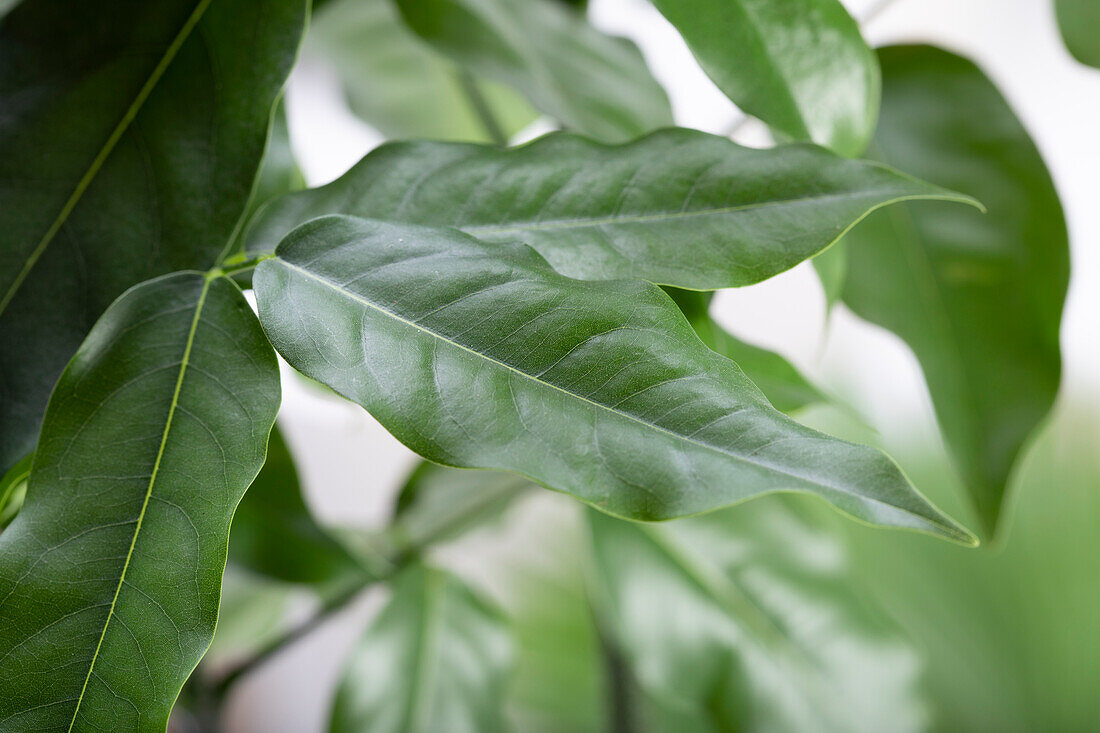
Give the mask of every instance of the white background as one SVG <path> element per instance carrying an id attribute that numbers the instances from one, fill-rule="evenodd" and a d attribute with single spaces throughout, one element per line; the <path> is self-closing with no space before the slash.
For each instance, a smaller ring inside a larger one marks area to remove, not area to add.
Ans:
<path id="1" fill-rule="evenodd" d="M 1071 236 L 1073 275 L 1062 333 L 1066 374 L 1061 401 L 1086 400 L 1095 407 L 1100 361 L 1100 71 L 1077 65 L 1062 46 L 1049 0 L 897 0 L 863 28 L 872 46 L 901 41 L 932 42 L 971 57 L 993 78 L 1034 137 L 1052 173 L 1066 211 Z M 762 285 L 718 295 L 714 315 L 735 334 L 783 353 L 815 381 L 846 400 L 887 439 L 912 438 L 937 441 L 931 405 L 914 357 L 896 337 L 858 320 L 840 307 L 826 324 L 823 296 L 811 267 L 803 265 Z M 360 408 L 321 395 L 296 379 L 285 379 L 281 423 L 298 460 L 308 498 L 322 521 L 374 527 L 384 522 L 395 490 L 412 463 L 412 456 Z M 324 730 L 329 697 L 350 646 L 383 597 L 381 591 L 350 608 L 332 623 L 237 685 L 229 701 L 226 724 L 231 733 L 306 733 Z M 723 132 L 740 114 L 706 78 L 672 28 L 645 0 L 591 0 L 591 18 L 601 29 L 634 38 L 671 97 L 678 124 L 713 132 Z M 293 147 L 310 185 L 323 184 L 341 174 L 382 139 L 347 111 L 335 80 L 329 71 L 305 57 L 290 81 L 288 101 Z M 845 4 L 861 19 L 876 2 L 850 0 Z M 558 497 L 548 497 L 542 503 L 555 506 Z"/>

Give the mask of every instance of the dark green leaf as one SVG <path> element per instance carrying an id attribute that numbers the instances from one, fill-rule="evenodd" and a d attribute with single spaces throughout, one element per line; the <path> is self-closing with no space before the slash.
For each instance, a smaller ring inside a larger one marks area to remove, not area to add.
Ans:
<path id="1" fill-rule="evenodd" d="M 131 288 L 105 312 L 62 375 L 49 403 L 23 509 L 0 537 L 0 725 L 9 730 L 163 730 L 179 690 L 207 648 L 214 631 L 230 521 L 236 505 L 263 462 L 267 438 L 279 404 L 279 376 L 275 357 L 240 290 L 228 279 L 181 272 Z"/>
<path id="2" fill-rule="evenodd" d="M 347 551 L 313 519 L 302 495 L 293 459 L 279 432 L 273 429 L 269 442 L 266 462 L 237 509 L 233 520 L 229 557 L 231 561 L 256 573 L 287 582 L 312 585 L 324 596 L 361 583 L 367 574 Z"/>
<path id="3" fill-rule="evenodd" d="M 992 533 L 1000 514 L 1007 479 L 1024 442 L 1053 405 L 1060 379 L 1059 325 L 1069 274 L 1067 230 L 1058 198 L 1038 151 L 998 91 L 972 62 L 927 45 L 885 48 L 879 53 L 884 75 L 883 112 L 873 151 L 884 160 L 936 182 L 981 198 L 988 205 L 988 215 L 933 203 L 908 205 L 871 217 L 845 238 L 849 266 L 842 299 L 859 315 L 902 336 L 920 360 L 946 441 L 957 461 L 984 528 Z"/>
<path id="4" fill-rule="evenodd" d="M 914 492 L 896 466 L 883 454 L 811 431 L 775 411 L 735 364 L 704 347 L 673 303 L 658 287 L 639 281 L 586 282 L 563 277 L 527 246 L 484 243 L 458 231 L 325 216 L 297 228 L 256 271 L 255 286 L 261 320 L 271 340 L 292 366 L 363 406 L 401 441 L 428 459 L 451 466 L 512 470 L 614 514 L 643 519 L 662 519 L 719 508 L 772 490 L 806 491 L 824 497 L 848 513 L 874 523 L 923 530 L 966 542 L 970 538 Z"/>
<path id="5" fill-rule="evenodd" d="M 414 566 L 396 580 L 393 598 L 372 623 L 353 652 L 336 697 L 330 725 L 331 733 L 442 731 L 457 733 L 492 733 L 505 730 L 503 700 L 512 654 L 512 640 L 501 616 L 454 577 L 438 570 Z"/>
<path id="6" fill-rule="evenodd" d="M 526 95 L 537 108 L 574 130 L 608 142 L 620 142 L 673 123 L 667 95 L 651 75 L 638 49 L 628 40 L 603 34 L 588 24 L 584 17 L 556 0 L 395 0 L 404 20 L 414 32 L 444 54 L 472 72 L 510 86 Z"/>
<path id="7" fill-rule="evenodd" d="M 401 20 L 391 0 L 340 0 L 329 5 L 311 24 L 308 47 L 315 55 L 329 62 L 339 75 L 352 111 L 387 137 L 448 139 L 492 142 L 495 138 L 473 105 L 462 80 L 463 71 L 411 33 Z M 502 134 L 508 138 L 534 120 L 536 114 L 521 96 L 505 87 L 483 80 L 471 80 L 484 99 Z"/>
<path id="8" fill-rule="evenodd" d="M 915 180 L 877 164 L 845 160 L 814 146 L 797 145 L 768 150 L 747 149 L 721 138 L 694 131 L 677 129 L 661 131 L 626 146 L 609 147 L 565 133 L 550 134 L 528 145 L 512 149 L 452 143 L 410 142 L 381 146 L 334 183 L 274 201 L 248 235 L 248 249 L 254 253 L 269 251 L 295 226 L 317 216 L 336 213 L 438 226 L 454 226 L 489 242 L 522 241 L 536 248 L 558 270 L 567 276 L 594 279 L 634 277 L 691 289 L 714 289 L 755 283 L 782 272 L 824 249 L 871 210 L 911 197 L 973 202 L 969 199 Z"/>
<path id="9" fill-rule="evenodd" d="M 651 731 L 868 731 L 913 731 L 922 729 L 923 708 L 916 687 L 917 657 L 843 584 L 844 553 L 828 535 L 813 529 L 774 498 L 737 510 L 657 525 L 632 523 L 590 512 L 595 557 L 593 597 L 639 685 L 650 698 L 656 719 Z"/>
<path id="10" fill-rule="evenodd" d="M 1081 63 L 1100 68 L 1100 3 L 1095 0 L 1054 0 L 1058 24 L 1066 46 L 1073 56 Z"/>
<path id="11" fill-rule="evenodd" d="M 814 403 L 826 401 L 825 397 L 792 365 L 779 354 L 742 341 L 726 331 L 709 316 L 709 306 L 713 294 L 703 292 L 666 288 L 702 341 L 714 351 L 735 362 L 756 386 L 760 388 L 771 404 L 780 411 L 790 413 Z"/>
<path id="12" fill-rule="evenodd" d="M 760 119 L 792 139 L 815 141 L 849 157 L 861 154 L 873 134 L 879 101 L 879 72 L 875 57 L 864 41 L 857 25 L 838 0 L 653 0 L 657 7 L 679 31 L 704 70 L 724 93 L 745 112 Z"/>
<path id="13" fill-rule="evenodd" d="M 63 368 L 103 310 L 129 286 L 167 271 L 210 267 L 227 246 L 246 206 L 263 150 L 272 108 L 295 57 L 306 13 L 306 0 L 222 0 L 104 1 L 36 0 L 19 4 L 0 23 L 0 295 L 0 472 L 33 449 L 49 393 Z"/>

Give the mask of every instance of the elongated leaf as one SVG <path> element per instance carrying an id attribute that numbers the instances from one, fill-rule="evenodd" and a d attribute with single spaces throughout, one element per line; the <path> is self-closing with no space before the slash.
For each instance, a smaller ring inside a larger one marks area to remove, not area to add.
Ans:
<path id="1" fill-rule="evenodd" d="M 428 731 L 452 731 L 456 733 L 492 733 L 504 730 L 503 698 L 512 655 L 512 642 L 501 616 L 455 578 L 439 570 L 416 566 L 403 573 L 395 585 L 393 598 L 367 630 L 354 651 L 335 699 L 330 728 L 333 733 Z"/>
<path id="2" fill-rule="evenodd" d="M 661 131 L 623 147 L 603 146 L 570 134 L 550 134 L 526 146 L 507 150 L 467 144 L 418 142 L 389 144 L 376 149 L 340 179 L 323 187 L 275 200 L 248 234 L 248 248 L 255 253 L 269 251 L 295 226 L 317 216 L 338 213 L 421 224 L 457 227 L 488 242 L 522 241 L 536 248 L 557 270 L 569 276 L 590 279 L 637 277 L 664 284 L 695 289 L 713 289 L 753 284 L 786 270 L 825 248 L 871 210 L 909 197 L 971 201 L 878 165 L 845 160 L 815 147 L 799 145 L 756 151 L 704 133 L 679 129 Z"/>
<path id="3" fill-rule="evenodd" d="M 565 6 L 558 0 L 394 0 L 408 26 L 428 43 L 474 73 L 510 86 L 527 96 L 536 107 L 569 128 L 607 142 L 620 142 L 673 123 L 667 95 L 649 72 L 638 49 L 626 39 L 605 35 L 589 25 L 582 15 Z"/>
<path id="4" fill-rule="evenodd" d="M 483 471 L 458 470 L 424 461 L 419 464 L 409 477 L 398 496 L 395 514 L 389 533 L 391 542 L 397 552 L 424 547 L 428 544 L 453 538 L 500 514 L 511 502 L 532 486 L 530 481 L 514 474 Z"/>
<path id="5" fill-rule="evenodd" d="M 876 58 L 863 40 L 858 26 L 838 0 L 654 0 L 654 4 L 678 30 L 702 67 L 719 88 L 744 111 L 760 119 L 790 138 L 817 142 L 850 157 L 861 154 L 873 134 L 879 101 L 880 83 Z"/>
<path id="6" fill-rule="evenodd" d="M 659 520 L 714 509 L 772 490 L 812 491 L 866 521 L 933 532 L 965 541 L 966 535 L 916 494 L 893 463 L 877 451 L 838 441 L 799 425 L 774 410 L 735 364 L 704 347 L 670 299 L 656 287 L 639 281 L 585 282 L 558 275 L 528 246 L 485 243 L 456 231 L 341 217 L 323 217 L 298 228 L 256 272 L 255 285 L 261 321 L 275 346 L 294 367 L 363 406 L 401 441 L 430 460 L 450 465 L 515 471 L 616 515 Z"/>
<path id="7" fill-rule="evenodd" d="M 736 512 L 724 512 L 657 525 L 632 523 L 590 512 L 594 549 L 593 598 L 635 678 L 657 710 L 647 731 L 861 731 L 914 731 L 923 729 L 922 702 L 916 686 L 917 658 L 844 584 L 842 551 L 830 537 L 809 527 L 774 497 Z"/>
<path id="8" fill-rule="evenodd" d="M 1083 64 L 1100 68 L 1100 3 L 1095 0 L 1054 0 L 1058 24 L 1066 46 L 1072 55 Z"/>
<path id="9" fill-rule="evenodd" d="M 776 409 L 789 413 L 815 403 L 827 401 L 821 392 L 806 380 L 798 370 L 779 354 L 745 342 L 728 333 L 711 318 L 708 312 L 712 294 L 703 292 L 666 288 L 702 341 L 714 351 L 735 362 L 749 378 L 764 394 Z"/>
<path id="10" fill-rule="evenodd" d="M 884 76 L 883 115 L 875 141 L 875 154 L 932 180 L 982 198 L 990 212 L 985 216 L 960 208 L 932 204 L 908 205 L 871 218 L 845 238 L 849 267 L 842 298 L 857 314 L 898 334 L 910 345 L 921 363 L 945 438 L 960 468 L 983 525 L 992 533 L 1000 514 L 1007 478 L 1024 442 L 1053 405 L 1060 379 L 1059 324 L 1069 273 L 1067 232 L 1059 200 L 1038 151 L 998 91 L 973 63 L 942 50 L 924 46 L 884 48 L 880 53 Z"/>
<path id="11" fill-rule="evenodd" d="M 494 82 L 463 77 L 466 72 L 411 33 L 402 21 L 391 0 L 341 0 L 329 4 L 311 25 L 308 47 L 312 54 L 329 62 L 339 75 L 352 111 L 387 137 L 447 139 L 493 142 L 497 134 L 507 138 L 534 120 L 535 112 L 519 94 Z M 482 97 L 500 131 L 489 130 L 472 101 L 467 84 L 475 85 L 473 93 Z"/>
<path id="12" fill-rule="evenodd" d="M 128 287 L 159 274 L 188 268 L 207 269 L 227 246 L 249 198 L 263 150 L 273 105 L 292 64 L 305 20 L 306 0 L 161 0 L 99 0 L 74 3 L 67 0 L 36 0 L 19 4 L 0 23 L 0 298 L 0 472 L 32 450 L 52 386 L 98 316 Z"/>
<path id="13" fill-rule="evenodd" d="M 230 542 L 230 560 L 256 573 L 287 582 L 308 584 L 325 594 L 359 583 L 366 577 L 366 572 L 342 546 L 314 520 L 303 498 L 294 461 L 278 430 L 272 430 L 265 464 L 239 506 L 234 517 Z"/>
<path id="14" fill-rule="evenodd" d="M 227 278 L 184 273 L 161 277 L 130 290 L 108 309 L 63 373 L 51 399 L 30 476 L 25 507 L 0 537 L 0 728 L 6 730 L 94 730 L 163 731 L 178 691 L 210 643 L 217 617 L 220 585 L 232 512 L 263 462 L 266 442 L 280 399 L 276 359 L 240 290 Z"/>

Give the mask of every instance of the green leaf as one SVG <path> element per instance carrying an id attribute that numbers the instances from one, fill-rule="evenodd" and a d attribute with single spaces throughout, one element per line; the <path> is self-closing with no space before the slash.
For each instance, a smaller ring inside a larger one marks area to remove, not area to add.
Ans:
<path id="1" fill-rule="evenodd" d="M 0 481 L 0 529 L 6 526 L 14 517 L 22 506 L 27 482 L 32 464 L 33 454 L 29 454 L 21 460 L 6 473 Z"/>
<path id="2" fill-rule="evenodd" d="M 530 481 L 514 474 L 485 471 L 460 470 L 423 461 L 412 472 L 398 495 L 394 519 L 388 533 L 395 555 L 405 551 L 414 551 L 427 545 L 456 537 L 500 514 L 515 499 L 531 486 Z"/>
<path id="3" fill-rule="evenodd" d="M 807 380 L 798 370 L 779 354 L 745 342 L 728 333 L 709 316 L 709 306 L 713 294 L 703 292 L 664 288 L 679 307 L 704 344 L 716 352 L 735 362 L 760 390 L 774 407 L 782 412 L 791 413 L 811 404 L 827 401 L 823 394 Z"/>
<path id="4" fill-rule="evenodd" d="M 658 287 L 639 281 L 587 282 L 563 277 L 527 246 L 484 243 L 458 231 L 325 216 L 299 227 L 257 271 L 254 280 L 261 321 L 272 342 L 292 366 L 364 407 L 401 441 L 428 459 L 448 465 L 514 471 L 614 514 L 643 519 L 662 519 L 716 509 L 772 490 L 808 491 L 825 498 L 852 515 L 874 523 L 923 530 L 966 542 L 970 538 L 919 496 L 889 459 L 877 451 L 838 441 L 801 426 L 774 410 L 735 364 L 704 347 L 673 303 Z"/>
<path id="5" fill-rule="evenodd" d="M 1054 0 L 1058 24 L 1067 49 L 1080 62 L 1100 69 L 1100 3 L 1095 0 Z"/>
<path id="6" fill-rule="evenodd" d="M 760 119 L 790 138 L 817 142 L 849 157 L 861 154 L 873 134 L 879 104 L 880 78 L 875 56 L 863 40 L 857 24 L 838 0 L 654 0 L 654 4 L 677 29 L 702 67 L 719 88 L 745 112 Z"/>
<path id="7" fill-rule="evenodd" d="M 997 524 L 1010 471 L 1026 440 L 1053 405 L 1060 379 L 1059 326 L 1069 275 L 1067 230 L 1058 197 L 1038 151 L 1000 93 L 973 63 L 945 51 L 924 45 L 885 48 L 879 53 L 884 75 L 883 112 L 873 151 L 884 160 L 943 185 L 980 197 L 988 206 L 988 215 L 933 203 L 906 205 L 871 217 L 845 238 L 849 266 L 842 297 L 855 313 L 898 334 L 913 349 L 922 366 L 945 439 L 959 466 L 984 528 L 991 533 Z"/>
<path id="8" fill-rule="evenodd" d="M 843 239 L 811 259 L 823 288 L 827 310 L 831 311 L 832 307 L 841 300 L 844 287 L 844 282 L 847 276 L 847 256 Z"/>
<path id="9" fill-rule="evenodd" d="M 492 733 L 504 730 L 503 699 L 512 657 L 512 640 L 501 616 L 453 576 L 437 570 L 414 565 L 397 579 L 392 599 L 366 631 L 353 652 L 335 700 L 330 727 L 332 733 L 371 731 L 375 733 L 414 731 L 452 731 L 456 733 Z"/>
<path id="10" fill-rule="evenodd" d="M 673 123 L 667 95 L 651 75 L 636 45 L 625 39 L 606 35 L 593 28 L 583 16 L 556 0 L 394 0 L 409 28 L 432 46 L 475 74 L 509 85 L 527 96 L 534 106 L 571 129 L 608 142 L 620 142 Z"/>
<path id="11" fill-rule="evenodd" d="M 230 540 L 230 561 L 261 575 L 292 583 L 308 584 L 324 595 L 361 584 L 367 573 L 347 550 L 314 520 L 303 498 L 293 458 L 277 429 L 273 430 L 269 442 L 266 462 L 237 509 L 233 522 Z"/>
<path id="12" fill-rule="evenodd" d="M 555 133 L 514 149 L 451 143 L 416 142 L 387 144 L 372 152 L 346 174 L 327 186 L 294 194 L 273 202 L 250 230 L 247 245 L 251 253 L 268 252 L 295 226 L 318 216 L 335 213 L 437 226 L 455 226 L 487 242 L 522 241 L 536 248 L 560 273 L 585 279 L 638 278 L 690 289 L 715 289 L 753 284 L 786 270 L 827 247 L 871 210 L 909 198 L 938 198 L 973 203 L 971 199 L 928 185 L 877 164 L 845 160 L 814 146 L 796 145 L 767 150 L 748 149 L 721 138 L 690 130 L 662 130 L 626 146 L 604 146 L 570 134 Z"/>
<path id="13" fill-rule="evenodd" d="M 227 278 L 182 272 L 153 280 L 129 290 L 104 313 L 59 379 L 48 408 L 30 476 L 25 506 L 0 539 L 0 727 L 12 730 L 163 730 L 179 690 L 205 651 L 213 635 L 231 517 L 240 498 L 263 463 L 266 443 L 279 403 L 279 377 L 276 359 L 240 289 Z"/>
<path id="14" fill-rule="evenodd" d="M 412 34 L 401 20 L 391 0 L 342 0 L 328 5 L 311 25 L 307 46 L 313 54 L 329 62 L 339 75 L 351 110 L 386 137 L 448 139 L 492 142 L 494 134 L 479 115 L 464 85 L 463 70 Z M 503 136 L 510 137 L 535 119 L 535 112 L 523 98 L 506 87 L 483 80 L 469 80 L 485 100 Z"/>
<path id="15" fill-rule="evenodd" d="M 631 523 L 589 511 L 594 548 L 593 595 L 598 609 L 639 686 L 649 696 L 656 723 L 648 730 L 751 731 L 914 731 L 923 729 L 923 708 L 916 687 L 917 655 L 844 585 L 844 554 L 828 534 L 815 530 L 787 508 L 791 505 L 774 498 L 737 510 L 657 525 Z"/>
<path id="16" fill-rule="evenodd" d="M 75 3 L 65 0 L 35 0 L 17 5 L 0 24 L 0 223 L 0 462 L 0 472 L 33 449 L 51 388 L 101 312 L 128 287 L 162 273 L 191 268 L 206 270 L 229 244 L 247 202 L 263 151 L 272 109 L 295 57 L 306 14 L 306 0 L 162 0 L 100 0 Z"/>

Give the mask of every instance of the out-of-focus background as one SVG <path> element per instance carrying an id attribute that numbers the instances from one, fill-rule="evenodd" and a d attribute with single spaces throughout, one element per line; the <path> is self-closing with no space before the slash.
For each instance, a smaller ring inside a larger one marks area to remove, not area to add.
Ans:
<path id="1" fill-rule="evenodd" d="M 994 79 L 1034 138 L 1061 194 L 1071 236 L 1073 275 L 1062 330 L 1064 381 L 1056 412 L 1035 441 L 1012 482 L 1007 533 L 993 546 L 970 551 L 922 536 L 864 528 L 823 509 L 827 521 L 851 548 L 853 584 L 859 593 L 884 607 L 912 642 L 934 709 L 924 713 L 942 730 L 1096 730 L 1100 714 L 1100 370 L 1100 72 L 1075 63 L 1062 44 L 1049 0 L 874 0 L 846 2 L 872 45 L 912 41 L 935 43 L 971 57 Z M 798 417 L 826 431 L 881 445 L 899 461 L 922 492 L 963 523 L 972 523 L 957 478 L 948 463 L 917 361 L 899 339 L 838 307 L 827 317 L 822 289 L 811 267 L 807 263 L 764 284 L 718 294 L 712 313 L 734 334 L 782 353 L 848 408 L 820 408 Z M 370 528 L 384 523 L 401 482 L 415 458 L 363 411 L 285 373 L 281 426 L 298 462 L 309 501 L 322 522 Z M 332 693 L 347 653 L 387 592 L 379 588 L 234 687 L 224 724 L 230 733 L 323 731 Z M 512 508 L 502 521 L 434 553 L 435 561 L 454 569 L 507 608 L 524 603 L 522 588 L 553 587 L 549 599 L 568 600 L 575 591 L 556 563 L 569 553 L 575 501 L 543 491 Z M 721 134 L 740 114 L 703 74 L 676 33 L 646 0 L 590 0 L 590 16 L 597 27 L 635 39 L 670 96 L 679 124 Z M 306 52 L 291 79 L 287 99 L 292 146 L 309 186 L 323 184 L 338 176 L 384 138 L 349 113 L 335 74 Z M 566 724 L 589 704 L 565 662 L 561 676 L 543 680 L 526 679 L 521 666 L 513 683 L 547 709 L 557 706 Z M 571 605 L 546 606 L 546 622 L 568 625 Z M 519 627 L 520 640 L 537 649 L 537 630 Z M 736 138 L 749 144 L 763 138 L 750 124 Z M 305 601 L 292 612 L 305 616 L 311 609 Z M 536 123 L 523 137 L 546 131 Z M 517 575 L 538 580 L 517 586 Z"/>

